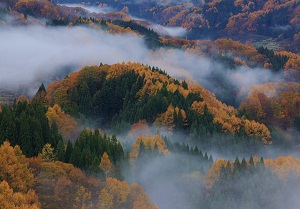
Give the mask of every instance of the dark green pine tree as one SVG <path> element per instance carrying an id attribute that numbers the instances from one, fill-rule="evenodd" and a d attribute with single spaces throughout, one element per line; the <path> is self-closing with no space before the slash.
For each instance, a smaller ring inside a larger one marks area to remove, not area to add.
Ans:
<path id="1" fill-rule="evenodd" d="M 20 145 L 21 148 L 23 153 L 28 157 L 30 157 L 34 156 L 34 152 L 31 139 L 32 139 L 31 135 L 30 134 L 29 128 L 28 121 L 24 112 L 21 114 L 20 121 L 20 130 L 19 137 L 21 142 Z"/>
<path id="2" fill-rule="evenodd" d="M 79 167 L 84 168 L 86 170 L 90 170 L 92 165 L 92 160 L 93 162 L 94 157 L 91 152 L 91 150 L 87 147 L 85 147 L 82 152 L 81 154 L 79 163 Z"/>
<path id="3" fill-rule="evenodd" d="M 210 155 L 209 160 L 210 165 L 214 164 L 213 163 L 213 159 L 212 155 Z"/>
<path id="4" fill-rule="evenodd" d="M 175 126 L 175 128 L 173 129 L 177 130 L 178 128 L 178 115 L 174 109 L 173 116 L 173 123 Z"/>
<path id="5" fill-rule="evenodd" d="M 257 167 L 260 169 L 264 169 L 264 159 L 262 156 L 260 160 L 257 164 Z"/>
<path id="6" fill-rule="evenodd" d="M 81 151 L 79 147 L 80 146 L 76 146 L 76 143 L 72 151 L 72 155 L 71 153 L 69 164 L 70 163 L 77 167 L 80 167 L 79 164 L 80 159 L 81 155 Z"/>
<path id="7" fill-rule="evenodd" d="M 198 155 L 199 154 L 199 150 L 197 146 L 196 146 L 193 151 L 193 154 Z"/>
<path id="8" fill-rule="evenodd" d="M 79 108 L 80 112 L 84 114 L 85 115 L 90 115 L 93 109 L 92 104 L 92 99 L 89 91 L 89 87 L 87 83 L 87 82 L 84 81 L 80 86 L 79 89 Z"/>
<path id="9" fill-rule="evenodd" d="M 20 117 L 21 113 L 25 112 L 28 105 L 28 103 L 25 99 L 24 101 L 19 101 L 18 103 L 14 103 L 13 108 L 16 117 Z"/>
<path id="10" fill-rule="evenodd" d="M 2 120 L 0 126 L 1 133 L 0 135 L 1 139 L 0 141 L 1 143 L 6 140 L 8 140 L 13 146 L 17 144 L 18 142 L 16 138 L 16 127 L 15 118 L 12 110 L 10 106 L 5 105 L 3 106 L 2 107 Z"/>
<path id="11" fill-rule="evenodd" d="M 241 164 L 237 156 L 234 163 L 234 170 L 236 170 L 240 171 L 241 167 Z"/>
<path id="12" fill-rule="evenodd" d="M 208 156 L 207 152 L 205 152 L 204 159 L 205 162 L 209 161 L 208 160 Z"/>
<path id="13" fill-rule="evenodd" d="M 254 160 L 251 154 L 250 158 L 249 163 L 251 166 L 254 166 Z"/>
<path id="14" fill-rule="evenodd" d="M 92 161 L 92 166 L 91 164 L 90 169 L 92 172 L 96 172 L 99 171 L 99 167 L 100 161 L 99 157 L 95 156 L 94 157 Z"/>
<path id="15" fill-rule="evenodd" d="M 44 143 L 42 135 L 42 130 L 41 126 L 39 122 L 36 118 L 31 118 L 30 123 L 30 133 L 32 137 L 32 144 L 34 151 L 34 156 L 36 156 L 41 152 L 44 145 Z"/>
<path id="16" fill-rule="evenodd" d="M 184 126 L 183 119 L 180 109 L 179 110 L 177 116 L 178 116 L 177 119 L 177 125 L 176 126 L 178 131 L 182 130 L 183 126 Z"/>
<path id="17" fill-rule="evenodd" d="M 62 137 L 59 132 L 57 124 L 53 119 L 50 130 L 50 143 L 52 146 L 52 147 L 56 148 L 56 145 L 57 147 L 59 141 L 62 140 Z"/>
<path id="18" fill-rule="evenodd" d="M 119 161 L 124 159 L 124 153 L 122 145 L 118 142 L 115 144 L 115 149 L 116 163 Z"/>
<path id="19" fill-rule="evenodd" d="M 160 154 L 157 144 L 155 144 L 152 154 L 154 157 L 158 156 Z"/>
<path id="20" fill-rule="evenodd" d="M 62 140 L 60 140 L 57 145 L 56 152 L 56 157 L 58 161 L 64 162 L 65 160 L 66 151 L 65 150 L 65 146 Z"/>
<path id="21" fill-rule="evenodd" d="M 241 163 L 241 167 L 242 171 L 245 171 L 247 168 L 247 164 L 245 158 L 243 158 Z"/>
<path id="22" fill-rule="evenodd" d="M 65 154 L 65 161 L 63 162 L 69 163 L 70 161 L 71 156 L 73 151 L 73 147 L 71 142 L 70 141 L 69 139 L 68 141 Z"/>
<path id="23" fill-rule="evenodd" d="M 188 89 L 188 85 L 185 80 L 183 81 L 182 82 L 182 86 L 184 89 Z"/>
<path id="24" fill-rule="evenodd" d="M 46 89 L 44 85 L 44 83 L 42 83 L 38 90 L 38 92 L 45 91 L 46 91 Z"/>
<path id="25" fill-rule="evenodd" d="M 42 129 L 42 133 L 44 144 L 49 143 L 50 143 L 50 139 L 51 137 L 49 124 L 48 120 L 46 116 L 46 111 L 44 107 L 41 103 L 38 103 L 36 108 L 35 109 L 35 116 L 38 120 L 40 123 Z M 55 147 L 53 144 L 52 147 Z"/>

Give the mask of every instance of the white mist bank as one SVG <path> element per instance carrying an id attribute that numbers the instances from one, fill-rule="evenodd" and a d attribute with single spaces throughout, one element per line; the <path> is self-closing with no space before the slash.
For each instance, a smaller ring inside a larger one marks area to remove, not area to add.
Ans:
<path id="1" fill-rule="evenodd" d="M 149 27 L 152 29 L 160 35 L 162 36 L 171 37 L 184 37 L 187 33 L 186 29 L 181 27 L 167 27 L 157 24 L 153 24 Z"/>
<path id="2" fill-rule="evenodd" d="M 173 62 L 173 60 L 177 60 L 181 57 L 184 58 L 184 52 L 178 51 L 173 54 L 168 53 L 164 49 L 157 54 L 147 49 L 143 39 L 134 35 L 114 35 L 82 27 L 74 27 L 70 28 L 60 27 L 53 27 L 31 26 L 25 27 L 19 26 L 17 27 L 4 27 L 0 28 L 0 34 L 1 38 L 0 42 L 1 46 L 0 51 L 1 55 L 0 60 L 0 83 L 14 87 L 20 84 L 31 82 L 42 77 L 50 75 L 58 69 L 65 66 L 75 66 L 82 67 L 86 65 L 99 65 L 100 62 L 110 64 L 121 62 L 135 61 L 150 65 L 154 65 L 169 70 L 169 74 L 176 73 L 180 73 L 182 65 L 177 66 L 179 62 Z M 162 54 L 167 56 L 160 56 Z"/>
<path id="3" fill-rule="evenodd" d="M 39 80 L 47 79 L 59 70 L 69 66 L 75 66 L 79 69 L 87 65 L 98 65 L 101 63 L 111 64 L 121 62 L 140 62 L 147 65 L 156 66 L 166 71 L 172 76 L 182 78 L 191 78 L 197 81 L 203 86 L 214 91 L 216 87 L 208 79 L 213 72 L 221 76 L 239 88 L 269 81 L 276 81 L 280 78 L 268 70 L 256 69 L 250 69 L 242 67 L 235 70 L 227 70 L 223 65 L 217 65 L 208 58 L 189 53 L 178 49 L 166 49 L 162 48 L 156 52 L 152 51 L 147 48 L 143 39 L 136 35 L 128 35 L 121 34 L 115 35 L 104 32 L 83 27 L 72 27 L 68 28 L 64 27 L 22 26 L 17 26 L 13 27 L 4 27 L 0 28 L 0 54 L 0 85 L 17 88 L 21 84 L 25 84 Z"/>
<path id="4" fill-rule="evenodd" d="M 109 7 L 103 7 L 95 6 L 80 4 L 60 4 L 58 5 L 70 7 L 76 8 L 74 7 L 80 7 L 86 10 L 91 13 L 104 13 L 113 12 L 114 10 L 113 8 Z"/>

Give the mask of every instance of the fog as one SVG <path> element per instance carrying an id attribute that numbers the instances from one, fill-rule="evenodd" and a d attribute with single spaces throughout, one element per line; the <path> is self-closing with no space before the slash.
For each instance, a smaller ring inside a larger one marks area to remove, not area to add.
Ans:
<path id="1" fill-rule="evenodd" d="M 135 35 L 114 35 L 104 32 L 83 27 L 74 27 L 68 28 L 64 27 L 22 26 L 0 28 L 1 44 L 0 70 L 1 74 L 0 80 L 1 86 L 13 88 L 18 88 L 22 84 L 27 84 L 35 81 L 48 79 L 59 71 L 67 66 L 72 66 L 78 70 L 86 65 L 99 65 L 100 62 L 110 64 L 126 61 L 139 62 L 147 65 L 156 66 L 166 71 L 172 76 L 179 78 L 197 81 L 206 88 L 215 92 L 222 91 L 222 86 L 218 86 L 209 79 L 213 73 L 221 77 L 239 89 L 242 87 L 249 87 L 254 84 L 259 84 L 268 81 L 278 81 L 280 76 L 273 74 L 270 70 L 256 69 L 251 69 L 243 67 L 233 70 L 228 70 L 223 65 L 212 62 L 209 58 L 190 53 L 177 49 L 166 49 L 162 48 L 155 52 L 148 49 L 145 44 L 143 39 Z"/>
<path id="2" fill-rule="evenodd" d="M 131 173 L 127 172 L 123 173 L 127 181 L 131 183 L 136 182 L 143 186 L 145 190 L 150 197 L 152 201 L 156 203 L 160 209 L 191 209 L 196 207 L 191 201 L 193 196 L 200 195 L 204 192 L 203 177 L 198 170 L 192 173 L 184 171 L 188 168 L 181 162 L 189 161 L 190 164 L 197 163 L 198 159 L 186 154 L 172 153 L 166 156 L 161 155 L 148 159 L 144 159 L 140 161 L 136 161 L 134 175 L 131 169 Z"/>
<path id="3" fill-rule="evenodd" d="M 1 74 L 0 83 L 15 87 L 20 83 L 31 82 L 37 78 L 49 75 L 64 66 L 72 65 L 80 68 L 86 65 L 97 65 L 101 62 L 110 64 L 123 61 L 140 60 L 147 55 L 148 52 L 145 47 L 142 39 L 134 36 L 124 35 L 112 35 L 97 31 L 81 27 L 65 28 L 54 28 L 38 26 L 31 26 L 27 27 L 4 27 L 0 29 L 0 35 L 2 38 L 0 41 L 1 47 L 0 51 L 1 53 L 0 64 Z"/>
<path id="4" fill-rule="evenodd" d="M 203 5 L 205 3 L 204 0 L 195 1 L 189 0 L 152 0 L 152 2 L 154 2 L 159 5 L 164 6 L 176 5 L 183 4 L 188 4 L 188 3 L 192 4 L 196 2 L 198 4 Z M 136 3 L 141 4 L 147 2 L 147 0 L 134 0 L 135 2 Z"/>
<path id="5" fill-rule="evenodd" d="M 226 182 L 215 182 L 215 186 L 208 188 L 206 183 L 207 168 L 204 160 L 199 165 L 200 157 L 189 154 L 172 152 L 166 156 L 159 155 L 133 160 L 129 168 L 122 169 L 126 180 L 131 183 L 136 182 L 143 186 L 145 190 L 149 195 L 152 201 L 156 203 L 160 209 L 193 209 L 200 208 L 223 209 L 235 208 L 252 209 L 280 209 L 284 208 L 289 209 L 298 209 L 300 201 L 296 198 L 300 191 L 299 178 L 298 174 L 291 172 L 284 181 L 276 175 L 271 173 L 268 169 L 252 168 L 248 171 L 239 171 L 239 174 L 233 172 L 227 177 Z M 249 156 L 245 159 L 249 160 Z"/>
<path id="6" fill-rule="evenodd" d="M 105 7 L 93 6 L 89 5 L 77 4 L 58 4 L 60 5 L 70 7 L 80 7 L 86 10 L 91 13 L 103 13 L 114 12 L 114 9 L 110 7 Z"/>
<path id="7" fill-rule="evenodd" d="M 183 37 L 187 34 L 187 30 L 185 28 L 179 27 L 168 27 L 153 23 L 152 23 L 148 26 L 160 35 L 167 37 Z M 103 13 L 114 12 L 116 11 L 112 8 L 107 6 L 108 7 L 103 7 L 79 4 L 59 4 L 63 6 L 74 7 L 80 7 L 86 10 L 91 13 Z M 129 15 L 133 20 L 144 21 L 145 21 L 149 22 L 150 21 L 130 15 Z"/>
<path id="8" fill-rule="evenodd" d="M 24 27 L 19 26 L 17 27 L 4 27 L 0 28 L 0 36 L 2 37 L 0 41 L 1 47 L 0 67 L 1 73 L 0 81 L 1 85 L 6 85 L 10 87 L 18 87 L 18 85 L 35 81 L 37 79 L 42 79 L 54 73 L 58 70 L 66 66 L 75 66 L 79 69 L 86 65 L 99 65 L 100 62 L 110 64 L 119 62 L 138 61 L 146 64 L 160 67 L 168 71 L 171 75 L 184 74 L 182 71 L 192 66 L 192 62 L 197 59 L 195 55 L 189 55 L 180 50 L 170 51 L 163 49 L 156 53 L 148 50 L 142 38 L 132 35 L 115 35 L 82 27 L 75 27 L 69 28 L 33 26 Z M 202 59 L 206 61 L 205 57 L 198 60 L 199 65 Z"/>
<path id="9" fill-rule="evenodd" d="M 285 31 L 292 30 L 292 29 L 291 25 L 276 25 L 272 27 L 271 26 L 271 30 L 276 31 Z"/>
<path id="10" fill-rule="evenodd" d="M 162 36 L 171 37 L 183 37 L 187 34 L 187 30 L 185 28 L 179 27 L 165 27 L 161 25 L 157 24 L 153 24 L 149 27 L 151 28 L 160 35 Z"/>

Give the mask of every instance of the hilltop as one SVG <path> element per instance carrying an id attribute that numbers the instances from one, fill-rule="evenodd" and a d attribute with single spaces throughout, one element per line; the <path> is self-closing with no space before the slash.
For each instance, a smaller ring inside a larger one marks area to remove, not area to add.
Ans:
<path id="1" fill-rule="evenodd" d="M 212 135 L 219 133 L 238 134 L 260 138 L 266 144 L 271 143 L 271 137 L 268 128 L 262 124 L 242 118 L 237 116 L 237 110 L 217 100 L 213 94 L 198 84 L 190 84 L 185 81 L 179 81 L 169 76 L 163 71 L 157 68 L 146 66 L 139 63 L 119 63 L 121 64 L 106 65 L 85 67 L 80 71 L 72 73 L 66 78 L 60 81 L 54 82 L 47 87 L 44 99 L 48 104 L 58 104 L 68 113 L 76 117 L 83 116 L 94 119 L 101 118 L 101 123 L 109 127 L 114 127 L 136 123 L 141 120 L 145 120 L 157 128 L 172 131 L 182 131 L 192 135 Z"/>

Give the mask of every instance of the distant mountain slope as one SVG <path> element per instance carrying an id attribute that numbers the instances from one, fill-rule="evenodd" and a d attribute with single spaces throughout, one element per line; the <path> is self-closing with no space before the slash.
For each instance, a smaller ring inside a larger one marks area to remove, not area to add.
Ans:
<path id="1" fill-rule="evenodd" d="M 248 0 L 244 1 L 238 0 L 218 0 L 196 1 L 135 1 L 137 0 L 125 1 L 118 0 L 114 1 L 104 0 L 100 2 L 121 11 L 125 7 L 127 12 L 133 15 L 168 26 L 178 26 L 186 28 L 189 32 L 187 37 L 191 39 L 226 37 L 231 37 L 244 42 L 250 42 L 258 44 L 264 39 L 273 38 L 278 47 L 282 47 L 287 50 L 298 52 L 300 44 L 300 33 L 299 20 L 300 4 L 299 0 L 270 0 L 266 1 L 256 0 Z M 99 5 L 98 1 L 93 0 L 85 2 Z M 61 0 L 58 2 L 82 2 L 82 1 Z"/>
<path id="2" fill-rule="evenodd" d="M 17 17 L 19 22 L 28 22 L 27 17 L 30 16 L 37 18 L 61 18 L 72 21 L 77 19 L 81 16 L 83 17 L 103 19 L 120 19 L 124 20 L 135 19 L 131 16 L 136 16 L 150 22 L 155 22 L 167 26 L 183 27 L 189 32 L 185 35 L 189 39 L 202 39 L 231 38 L 246 43 L 250 43 L 259 46 L 266 46 L 273 49 L 282 49 L 295 52 L 299 52 L 300 42 L 300 20 L 299 16 L 300 8 L 300 4 L 299 0 L 270 0 L 266 1 L 254 0 L 240 1 L 242 0 L 209 0 L 204 2 L 200 1 L 138 1 L 134 0 L 128 1 L 112 1 L 104 0 L 100 2 L 95 0 L 90 1 L 72 0 L 59 0 L 55 1 L 39 0 L 16 0 L 10 1 L 4 0 L 3 3 L 9 9 L 9 13 Z M 107 6 L 113 8 L 115 12 L 99 13 L 92 13 L 80 7 L 69 7 L 56 4 L 57 3 L 79 3 L 97 6 Z"/>
<path id="3" fill-rule="evenodd" d="M 50 84 L 46 90 L 46 100 L 51 104 L 57 103 L 67 112 L 78 117 L 81 115 L 100 121 L 101 125 L 118 126 L 134 123 L 144 119 L 149 123 L 159 128 L 171 131 L 183 131 L 187 133 L 207 136 L 223 132 L 231 134 L 237 133 L 260 138 L 266 144 L 271 143 L 270 138 L 270 133 L 267 127 L 254 121 L 251 121 L 244 118 L 239 118 L 235 109 L 222 103 L 216 99 L 214 95 L 199 85 L 192 84 L 188 84 L 184 81 L 181 82 L 169 76 L 162 70 L 155 68 L 151 68 L 138 63 L 117 64 L 86 67 L 79 72 L 75 72 L 63 80 Z"/>

